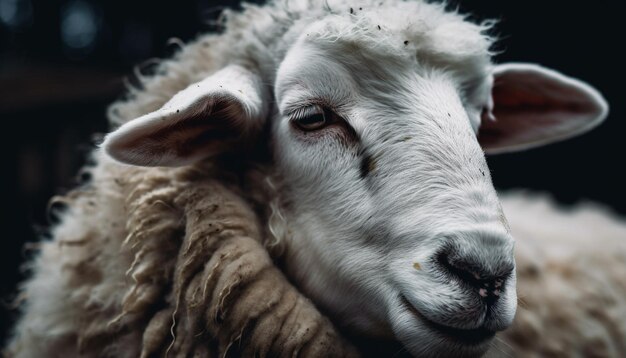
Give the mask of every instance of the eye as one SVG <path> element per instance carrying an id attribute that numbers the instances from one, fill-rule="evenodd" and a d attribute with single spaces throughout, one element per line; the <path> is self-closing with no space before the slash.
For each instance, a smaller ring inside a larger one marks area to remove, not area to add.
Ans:
<path id="1" fill-rule="evenodd" d="M 295 111 L 291 115 L 291 122 L 298 128 L 303 131 L 312 131 L 320 129 L 326 126 L 329 122 L 330 118 L 326 117 L 330 117 L 329 113 L 322 107 L 318 105 L 311 105 L 313 106 L 304 107 Z"/>

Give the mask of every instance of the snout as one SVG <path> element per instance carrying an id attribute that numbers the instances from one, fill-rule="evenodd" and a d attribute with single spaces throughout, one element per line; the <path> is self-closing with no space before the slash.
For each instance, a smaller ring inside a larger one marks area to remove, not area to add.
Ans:
<path id="1" fill-rule="evenodd" d="M 488 342 L 496 332 L 507 328 L 512 322 L 516 310 L 515 267 L 512 238 L 508 233 L 480 231 L 453 234 L 438 240 L 438 245 L 422 263 L 414 264 L 414 270 L 408 274 L 404 273 L 400 289 L 400 300 L 401 310 L 408 312 L 421 328 L 440 338 L 462 346 L 476 346 Z"/>
<path id="2" fill-rule="evenodd" d="M 487 309 L 497 304 L 504 291 L 507 282 L 514 273 L 515 266 L 512 252 L 505 243 L 500 243 L 493 241 L 487 244 L 483 243 L 476 249 L 463 248 L 460 244 L 453 242 L 445 246 L 435 257 L 435 261 L 442 274 L 448 276 L 448 280 L 466 289 L 469 295 L 477 295 Z"/>

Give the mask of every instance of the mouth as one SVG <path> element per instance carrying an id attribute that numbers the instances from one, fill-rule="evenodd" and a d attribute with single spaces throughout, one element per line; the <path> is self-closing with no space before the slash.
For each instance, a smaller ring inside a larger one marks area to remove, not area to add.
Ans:
<path id="1" fill-rule="evenodd" d="M 403 296 L 401 296 L 401 300 L 406 309 L 413 314 L 416 318 L 422 322 L 433 332 L 441 336 L 448 341 L 452 341 L 465 346 L 480 346 L 490 341 L 495 336 L 496 332 L 483 327 L 472 329 L 459 329 L 439 324 L 428 319 L 422 314 Z"/>

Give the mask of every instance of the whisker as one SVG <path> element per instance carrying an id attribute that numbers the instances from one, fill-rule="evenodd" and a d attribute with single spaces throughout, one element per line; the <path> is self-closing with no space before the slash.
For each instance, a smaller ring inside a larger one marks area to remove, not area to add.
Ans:
<path id="1" fill-rule="evenodd" d="M 393 358 L 397 357 L 397 356 L 402 353 L 406 353 L 409 351 L 403 346 L 391 357 Z"/>
<path id="2" fill-rule="evenodd" d="M 495 348 L 501 353 L 509 357 L 513 357 L 513 355 L 512 355 L 492 342 L 491 345 L 494 349 Z M 507 347 L 512 351 L 514 351 L 513 347 L 510 345 L 505 341 L 496 335 L 494 338 L 500 343 L 501 343 Z"/>
<path id="3" fill-rule="evenodd" d="M 504 355 L 508 357 L 514 357 L 508 353 L 501 348 L 496 344 L 493 343 L 495 342 L 491 342 L 490 345 L 490 350 L 494 350 L 498 352 L 499 355 Z"/>
<path id="4" fill-rule="evenodd" d="M 523 297 L 518 296 L 517 300 L 518 302 L 518 307 L 525 310 L 530 311 L 528 303 L 523 299 Z"/>

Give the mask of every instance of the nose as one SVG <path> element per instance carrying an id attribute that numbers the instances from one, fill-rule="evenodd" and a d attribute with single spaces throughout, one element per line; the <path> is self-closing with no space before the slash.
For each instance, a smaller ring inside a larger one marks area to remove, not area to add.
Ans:
<path id="1" fill-rule="evenodd" d="M 470 243 L 458 242 L 446 245 L 437 258 L 441 266 L 442 271 L 471 289 L 475 290 L 487 305 L 492 305 L 498 300 L 504 289 L 506 281 L 512 276 L 515 267 L 512 249 L 506 241 L 488 240 L 486 245 L 483 239 L 477 242 Z"/>

